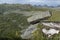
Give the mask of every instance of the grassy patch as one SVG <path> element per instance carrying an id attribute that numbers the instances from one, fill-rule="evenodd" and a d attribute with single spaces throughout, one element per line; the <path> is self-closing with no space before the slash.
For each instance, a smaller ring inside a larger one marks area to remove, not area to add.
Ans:
<path id="1" fill-rule="evenodd" d="M 57 10 L 53 11 L 52 12 L 52 16 L 48 19 L 51 21 L 60 21 L 60 11 L 55 11 Z"/>

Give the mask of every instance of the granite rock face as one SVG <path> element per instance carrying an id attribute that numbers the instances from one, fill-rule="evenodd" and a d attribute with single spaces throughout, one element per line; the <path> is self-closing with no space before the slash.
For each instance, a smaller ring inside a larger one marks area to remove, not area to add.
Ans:
<path id="1" fill-rule="evenodd" d="M 54 28 L 60 28 L 60 23 L 48 22 L 44 22 L 42 23 L 45 27 L 46 26 Z"/>
<path id="2" fill-rule="evenodd" d="M 50 37 L 55 34 L 58 34 L 59 32 L 59 30 L 53 29 L 52 28 L 48 30 L 44 28 L 43 27 L 42 31 L 46 36 L 47 34 L 49 38 Z"/>
<path id="3" fill-rule="evenodd" d="M 22 33 L 21 37 L 24 39 L 28 39 L 32 37 L 33 36 L 32 33 L 34 33 L 37 29 L 37 25 L 39 24 L 34 24 L 36 25 L 31 25 Z"/>
<path id="4" fill-rule="evenodd" d="M 50 11 L 46 11 L 44 12 L 40 12 L 34 13 L 31 17 L 27 18 L 28 23 L 29 22 L 32 22 L 37 21 L 37 20 L 46 18 L 51 16 L 52 15 L 48 12 Z"/>

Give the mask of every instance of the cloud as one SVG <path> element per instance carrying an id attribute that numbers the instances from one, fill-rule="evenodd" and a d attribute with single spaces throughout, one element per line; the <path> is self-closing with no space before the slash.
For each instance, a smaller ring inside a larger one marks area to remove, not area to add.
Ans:
<path id="1" fill-rule="evenodd" d="M 15 3 L 17 1 L 15 0 L 0 0 L 0 3 Z"/>
<path id="2" fill-rule="evenodd" d="M 26 2 L 32 4 L 38 4 L 36 5 L 40 4 L 44 5 L 45 4 L 50 5 L 54 5 L 55 6 L 60 4 L 60 0 L 36 0 L 38 1 L 34 0 L 30 0 Z"/>
<path id="3" fill-rule="evenodd" d="M 42 2 L 42 0 L 29 0 L 29 2 Z"/>
<path id="4" fill-rule="evenodd" d="M 31 2 L 47 2 L 45 1 L 49 2 L 60 1 L 60 0 L 26 0 L 24 1 Z"/>
<path id="5" fill-rule="evenodd" d="M 0 3 L 16 3 L 27 4 L 43 4 L 52 5 L 56 5 L 60 4 L 60 0 L 0 0 Z"/>

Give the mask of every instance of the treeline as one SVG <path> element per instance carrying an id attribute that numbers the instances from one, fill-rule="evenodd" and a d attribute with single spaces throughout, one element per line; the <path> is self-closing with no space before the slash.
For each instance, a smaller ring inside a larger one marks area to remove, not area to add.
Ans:
<path id="1" fill-rule="evenodd" d="M 0 4 L 0 13 L 2 13 L 6 11 L 11 11 L 16 10 L 27 11 L 41 11 L 42 10 L 43 11 L 48 9 L 46 8 L 41 8 L 33 6 L 29 4 Z"/>

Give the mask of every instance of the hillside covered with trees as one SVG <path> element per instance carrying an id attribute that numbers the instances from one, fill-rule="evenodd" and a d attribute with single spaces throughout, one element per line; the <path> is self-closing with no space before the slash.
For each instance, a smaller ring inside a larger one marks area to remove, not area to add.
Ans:
<path id="1" fill-rule="evenodd" d="M 0 4 L 0 39 L 3 40 L 3 39 L 6 40 L 25 40 L 20 37 L 21 33 L 21 30 L 25 29 L 30 25 L 27 21 L 27 18 L 30 16 L 25 16 L 20 12 L 23 11 L 43 11 L 50 10 L 51 12 L 58 13 L 60 13 L 60 12 L 56 11 L 58 12 L 55 12 L 55 10 L 52 11 L 52 9 L 46 8 L 42 8 L 30 5 L 31 4 L 23 4 L 25 5 L 21 4 Z M 32 39 L 26 39 L 29 40 L 59 40 L 55 38 L 53 38 L 51 39 L 44 36 L 43 35 L 45 34 L 41 33 L 41 30 L 39 30 L 34 33 L 34 38 Z M 39 25 L 37 26 L 41 29 L 42 28 L 41 25 Z M 54 20 L 52 18 L 56 16 L 54 15 L 51 19 L 50 17 L 50 20 Z M 58 35 L 54 36 L 57 37 L 59 35 L 60 35 L 59 33 Z M 56 19 L 58 17 L 55 18 Z M 60 18 L 58 18 L 58 19 L 59 19 Z"/>

